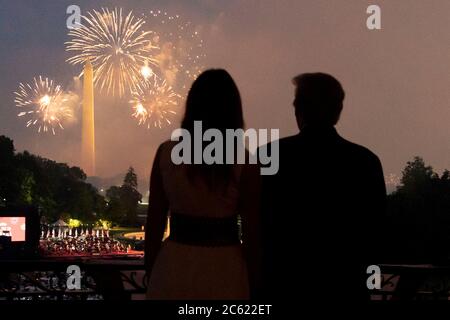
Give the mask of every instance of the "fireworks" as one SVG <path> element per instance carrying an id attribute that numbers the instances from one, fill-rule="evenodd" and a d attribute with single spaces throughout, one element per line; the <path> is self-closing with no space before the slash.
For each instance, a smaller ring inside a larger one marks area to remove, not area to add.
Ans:
<path id="1" fill-rule="evenodd" d="M 157 79 L 153 81 L 146 81 L 139 87 L 137 91 L 133 92 L 133 96 L 130 102 L 133 108 L 133 112 L 132 116 L 138 120 L 139 125 L 147 125 L 147 128 L 156 127 L 161 128 L 165 125 L 170 125 L 171 121 L 170 119 L 175 113 L 174 108 L 178 105 L 179 95 L 175 93 L 170 85 L 165 81 L 160 83 Z"/>
<path id="2" fill-rule="evenodd" d="M 385 183 L 388 185 L 396 186 L 400 185 L 401 181 L 401 179 L 398 175 L 394 173 L 389 173 L 391 174 L 385 175 Z"/>
<path id="3" fill-rule="evenodd" d="M 154 75 L 154 73 L 152 69 L 147 65 L 146 65 L 142 67 L 140 71 L 142 76 L 145 80 L 147 80 Z"/>
<path id="4" fill-rule="evenodd" d="M 158 65 L 154 53 L 157 47 L 153 45 L 151 39 L 152 31 L 142 31 L 145 20 L 134 17 L 131 11 L 125 16 L 120 9 L 111 10 L 102 8 L 101 11 L 93 11 L 82 17 L 83 21 L 80 27 L 71 30 L 68 35 L 72 37 L 71 41 L 66 42 L 66 50 L 76 54 L 67 60 L 71 64 L 84 64 L 87 59 L 91 61 L 94 71 L 94 84 L 108 94 L 122 96 L 136 90 L 142 78 L 141 70 L 143 66 Z"/>
<path id="5" fill-rule="evenodd" d="M 26 84 L 20 83 L 18 91 L 14 92 L 15 96 L 15 102 L 17 107 L 24 110 L 18 113 L 18 117 L 29 117 L 27 123 L 27 127 L 36 126 L 39 133 L 44 132 L 51 132 L 56 135 L 56 128 L 64 129 L 63 122 L 73 120 L 74 116 L 71 100 L 73 98 L 72 94 L 68 94 L 63 91 L 60 85 L 56 85 L 53 80 L 39 76 L 39 78 L 34 78 L 32 84 Z"/>
<path id="6" fill-rule="evenodd" d="M 200 35 L 200 30 L 189 21 L 185 21 L 178 15 L 171 15 L 166 12 L 159 11 L 151 11 L 145 16 L 146 26 L 154 30 L 153 43 L 159 48 L 157 56 L 155 54 L 156 66 L 152 72 L 161 79 L 165 79 L 169 85 L 173 87 L 177 92 L 186 93 L 188 87 L 191 83 L 201 72 L 203 68 L 202 62 L 205 57 L 203 47 L 204 45 Z"/>
<path id="7" fill-rule="evenodd" d="M 94 83 L 100 93 L 129 99 L 133 109 L 133 117 L 137 119 L 140 125 L 160 128 L 171 123 L 171 117 L 176 113 L 174 109 L 179 105 L 181 99 L 187 92 L 187 88 L 203 69 L 202 61 L 205 56 L 203 52 L 203 41 L 200 37 L 200 30 L 190 22 L 184 20 L 178 15 L 173 15 L 160 11 L 152 11 L 138 18 L 131 12 L 125 12 L 120 8 L 98 10 L 93 10 L 84 15 L 78 27 L 69 31 L 69 41 L 65 43 L 67 52 L 73 55 L 66 60 L 72 65 L 83 66 L 88 61 L 92 63 L 94 74 Z M 38 132 L 51 132 L 55 135 L 57 129 L 64 129 L 63 124 L 74 119 L 73 94 L 64 92 L 60 85 L 56 85 L 52 80 L 39 76 L 30 84 L 20 84 L 15 96 L 16 107 L 21 108 L 19 117 L 28 118 L 27 127 L 36 126 Z"/>
<path id="8" fill-rule="evenodd" d="M 140 66 L 141 80 L 133 93 L 133 97 L 130 102 L 133 108 L 133 117 L 137 119 L 139 125 L 145 125 L 149 128 L 154 127 L 160 128 L 171 123 L 170 117 L 176 113 L 174 109 L 181 99 L 180 93 L 185 94 L 187 86 L 199 75 L 203 67 L 201 63 L 205 55 L 203 51 L 203 41 L 200 37 L 199 31 L 189 22 L 184 22 L 179 15 L 170 15 L 166 12 L 156 11 L 151 11 L 145 18 L 148 26 L 152 31 L 152 42 L 157 48 L 158 53 L 153 56 L 153 64 L 149 66 L 147 62 Z"/>

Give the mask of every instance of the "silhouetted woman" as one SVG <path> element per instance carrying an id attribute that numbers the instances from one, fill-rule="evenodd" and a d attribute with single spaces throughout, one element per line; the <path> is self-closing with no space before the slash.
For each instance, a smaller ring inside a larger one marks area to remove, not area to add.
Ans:
<path id="1" fill-rule="evenodd" d="M 249 298 L 250 290 L 258 288 L 259 270 L 259 170 L 255 165 L 235 164 L 174 164 L 171 158 L 172 148 L 179 142 L 175 141 L 166 141 L 160 145 L 155 157 L 151 174 L 148 219 L 146 231 L 146 261 L 147 271 L 150 276 L 147 297 L 151 299 L 244 299 Z M 201 121 L 203 131 L 213 128 L 223 133 L 224 140 L 226 129 L 242 129 L 244 124 L 240 94 L 236 85 L 230 75 L 224 70 L 207 70 L 195 80 L 188 94 L 185 113 L 181 127 L 191 134 L 192 142 L 194 137 L 194 121 Z M 162 243 L 168 215 L 170 215 L 170 236 Z M 195 150 L 191 145 L 191 155 L 193 160 Z M 201 152 L 209 144 L 204 142 Z M 241 220 L 241 231 L 238 222 L 238 215 Z M 225 140 L 223 153 L 225 157 Z"/>

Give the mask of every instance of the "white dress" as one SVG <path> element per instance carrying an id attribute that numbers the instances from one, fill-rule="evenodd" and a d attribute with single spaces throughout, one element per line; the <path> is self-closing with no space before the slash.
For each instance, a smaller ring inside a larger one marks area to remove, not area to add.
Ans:
<path id="1" fill-rule="evenodd" d="M 211 247 L 182 244 L 166 239 L 163 243 L 157 257 L 150 277 L 147 295 L 147 299 L 178 299 L 182 300 L 205 299 L 249 299 L 249 288 L 247 270 L 241 245 L 234 245 Z M 224 193 L 223 189 L 212 190 L 201 177 L 188 178 L 185 165 L 174 165 L 170 158 L 172 146 L 177 142 L 168 141 L 161 146 L 159 163 L 164 190 L 169 203 L 169 211 L 193 216 L 217 218 L 235 216 L 238 210 L 239 186 L 236 181 L 230 183 Z M 243 166 L 235 166 L 234 172 L 238 181 Z"/>

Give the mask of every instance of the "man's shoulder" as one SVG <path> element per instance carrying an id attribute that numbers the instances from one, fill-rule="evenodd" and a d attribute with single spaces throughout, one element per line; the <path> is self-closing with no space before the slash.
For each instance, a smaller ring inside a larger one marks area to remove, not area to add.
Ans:
<path id="1" fill-rule="evenodd" d="M 339 152 L 347 155 L 352 158 L 363 160 L 372 163 L 380 163 L 380 160 L 377 155 L 368 148 L 348 140 L 337 134 L 338 140 L 338 145 L 341 150 Z M 277 142 L 280 153 L 282 153 L 288 150 L 291 152 L 294 150 L 298 151 L 301 149 L 302 141 L 301 136 L 298 134 L 278 139 L 268 143 L 259 147 L 260 150 L 269 149 L 270 151 L 273 147 L 273 144 Z"/>
<path id="2" fill-rule="evenodd" d="M 371 162 L 379 163 L 380 161 L 377 155 L 367 147 L 361 145 L 348 140 L 342 137 L 340 137 L 341 144 L 346 151 L 350 154 L 361 159 L 366 159 Z"/>
<path id="3" fill-rule="evenodd" d="M 280 147 L 281 148 L 285 146 L 294 145 L 292 144 L 297 144 L 299 140 L 299 135 L 297 134 L 298 135 L 294 135 L 278 139 L 270 142 L 259 147 L 260 149 L 265 148 L 269 148 L 275 143 L 279 145 Z"/>
<path id="4" fill-rule="evenodd" d="M 287 145 L 292 144 L 297 144 L 299 140 L 300 135 L 299 134 L 295 134 L 297 135 L 294 135 L 286 137 L 279 139 L 279 144 Z"/>

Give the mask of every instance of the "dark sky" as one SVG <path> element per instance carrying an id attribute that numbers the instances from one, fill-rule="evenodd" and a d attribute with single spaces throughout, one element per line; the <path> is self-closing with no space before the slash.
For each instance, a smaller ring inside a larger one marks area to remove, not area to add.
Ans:
<path id="1" fill-rule="evenodd" d="M 290 79 L 298 73 L 317 71 L 331 73 L 341 81 L 347 94 L 343 113 L 338 129 L 344 137 L 370 148 L 381 158 L 386 174 L 393 173 L 399 174 L 407 161 L 418 154 L 439 171 L 450 166 L 450 89 L 450 18 L 450 0 L 339 0 L 245 1 L 227 0 L 114 1 L 48 0 L 44 1 L 0 0 L 0 133 L 13 138 L 17 149 L 30 151 L 55 160 L 75 165 L 79 164 L 80 121 L 55 135 L 37 135 L 33 129 L 27 129 L 23 120 L 18 118 L 13 93 L 20 82 L 30 82 L 35 75 L 48 76 L 69 87 L 80 69 L 64 62 L 70 55 L 65 52 L 64 42 L 69 39 L 65 25 L 67 5 L 78 4 L 84 14 L 87 10 L 118 6 L 139 14 L 156 8 L 181 15 L 201 28 L 206 47 L 205 67 L 222 67 L 228 69 L 238 84 L 243 100 L 247 127 L 266 128 L 280 128 L 281 137 L 297 133 L 292 106 L 294 89 Z M 175 126 L 160 130 L 148 130 L 138 126 L 130 116 L 130 108 L 126 101 L 108 100 L 96 95 L 96 132 L 97 136 L 98 174 L 105 177 L 124 172 L 129 165 L 135 166 L 139 174 L 148 175 L 155 150 L 160 142 L 168 138 Z M 382 30 L 370 31 L 366 28 L 366 7 L 371 4 L 380 5 L 382 12 Z"/>

